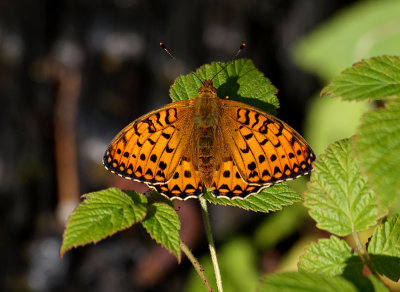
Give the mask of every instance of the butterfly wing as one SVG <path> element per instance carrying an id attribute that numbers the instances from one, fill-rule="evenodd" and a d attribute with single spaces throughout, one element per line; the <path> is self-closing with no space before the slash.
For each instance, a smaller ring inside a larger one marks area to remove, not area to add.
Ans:
<path id="1" fill-rule="evenodd" d="M 196 197 L 200 196 L 203 192 L 204 186 L 200 181 L 198 171 L 195 170 L 192 161 L 188 157 L 184 156 L 184 159 L 182 159 L 175 171 L 173 177 L 166 184 L 160 185 L 155 186 L 158 192 L 161 193 L 170 198 L 185 199 Z"/>
<path id="2" fill-rule="evenodd" d="M 259 192 L 263 188 L 278 182 L 296 178 L 311 171 L 312 167 L 311 163 L 315 159 L 315 155 L 307 143 L 297 132 L 284 122 L 255 108 L 239 102 L 226 100 L 222 100 L 223 113 L 221 119 L 222 137 L 229 150 L 230 156 L 221 163 L 220 170 L 215 173 L 212 192 L 216 195 L 223 195 L 229 197 L 244 197 L 250 194 Z"/>
<path id="3" fill-rule="evenodd" d="M 228 157 L 226 160 L 221 163 L 220 169 L 216 171 L 214 175 L 212 184 L 211 189 L 212 194 L 218 197 L 221 196 L 232 198 L 238 197 L 243 198 L 251 194 L 256 193 L 261 189 L 261 185 L 251 185 L 246 182 L 241 176 L 237 167 L 232 157 Z"/>
<path id="4" fill-rule="evenodd" d="M 125 178 L 131 179 L 146 183 L 152 186 L 159 184 L 164 184 L 170 180 L 177 169 L 181 171 L 182 167 L 178 167 L 190 135 L 193 123 L 191 116 L 191 112 L 192 103 L 189 99 L 170 104 L 158 110 L 149 113 L 139 118 L 124 128 L 112 141 L 106 151 L 104 157 L 103 162 L 106 168 L 119 175 Z"/>

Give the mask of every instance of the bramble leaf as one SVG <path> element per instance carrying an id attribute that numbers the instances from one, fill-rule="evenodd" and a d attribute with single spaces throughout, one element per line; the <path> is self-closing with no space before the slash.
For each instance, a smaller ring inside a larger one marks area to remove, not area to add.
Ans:
<path id="1" fill-rule="evenodd" d="M 363 264 L 358 255 L 353 253 L 351 248 L 346 241 L 340 239 L 332 235 L 329 239 L 322 239 L 308 247 L 298 263 L 299 271 L 306 272 L 329 275 L 330 276 L 344 275 L 361 276 L 363 271 Z"/>
<path id="2" fill-rule="evenodd" d="M 179 218 L 173 207 L 163 203 L 154 203 L 147 206 L 148 210 L 146 218 L 141 223 L 151 236 L 154 239 L 164 247 L 176 256 L 179 263 L 181 258 L 180 245 L 180 236 L 179 238 L 180 223 Z"/>
<path id="3" fill-rule="evenodd" d="M 400 216 L 396 215 L 378 227 L 375 231 L 368 245 L 368 251 L 371 257 L 373 263 L 378 272 L 397 282 L 400 278 Z"/>
<path id="4" fill-rule="evenodd" d="M 364 116 L 356 137 L 355 149 L 355 153 L 359 159 L 362 169 L 367 175 L 370 185 L 375 191 L 378 200 L 379 206 L 383 209 L 391 205 L 400 196 L 400 102 L 400 98 L 388 104 L 386 108 L 369 113 Z"/>
<path id="5" fill-rule="evenodd" d="M 246 103 L 268 112 L 274 113 L 279 106 L 279 102 L 276 96 L 277 89 L 271 83 L 254 65 L 250 59 L 238 59 L 229 64 L 224 70 L 220 70 L 229 63 L 219 62 L 214 62 L 210 64 L 206 64 L 197 69 L 195 73 L 201 80 L 212 79 L 214 85 L 218 92 L 218 97 L 223 98 L 229 95 L 229 99 Z M 178 77 L 170 89 L 170 95 L 173 101 L 195 98 L 198 94 L 198 90 L 202 85 L 199 79 L 192 73 Z"/>
<path id="6" fill-rule="evenodd" d="M 396 56 L 380 56 L 369 59 L 366 59 L 356 63 L 352 67 L 345 70 L 338 76 L 327 86 L 322 90 L 321 94 L 326 94 L 335 97 L 340 97 L 345 100 L 382 99 L 400 95 L 400 57 Z"/>
<path id="7" fill-rule="evenodd" d="M 74 211 L 69 218 L 66 228 L 63 235 L 63 242 L 60 251 L 61 257 L 68 249 L 89 243 L 95 243 L 106 237 L 110 236 L 116 232 L 125 229 L 142 220 L 146 215 L 146 208 L 147 200 L 144 195 L 131 191 L 123 191 L 116 188 L 111 188 L 84 195 L 85 199 Z"/>
<path id="8" fill-rule="evenodd" d="M 203 196 L 210 202 L 216 204 L 227 205 L 234 206 L 242 208 L 246 210 L 251 210 L 257 212 L 267 212 L 272 211 L 281 210 L 283 206 L 289 205 L 293 204 L 302 200 L 302 196 L 296 193 L 283 182 L 264 189 L 260 193 L 250 196 L 243 200 L 241 199 L 233 199 L 231 200 L 223 198 L 217 198 L 212 195 L 208 192 Z"/>
<path id="9" fill-rule="evenodd" d="M 352 140 L 341 140 L 331 145 L 314 163 L 314 169 L 305 194 L 305 206 L 309 208 L 309 214 L 317 223 L 317 227 L 323 229 L 340 236 L 345 236 L 357 231 L 361 231 L 375 224 L 377 219 L 377 209 L 373 191 L 368 187 L 366 179 L 361 174 L 359 170 L 357 160 L 351 156 Z"/>

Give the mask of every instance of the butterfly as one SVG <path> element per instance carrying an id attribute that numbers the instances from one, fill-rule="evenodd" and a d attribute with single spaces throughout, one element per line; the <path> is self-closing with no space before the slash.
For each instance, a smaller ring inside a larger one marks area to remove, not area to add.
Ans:
<path id="1" fill-rule="evenodd" d="M 281 181 L 293 179 L 308 173 L 312 170 L 312 163 L 315 159 L 315 155 L 305 140 L 292 128 L 284 122 L 275 117 L 256 108 L 240 102 L 227 99 L 222 99 L 217 96 L 217 91 L 211 79 L 203 81 L 196 98 L 174 102 L 140 117 L 124 128 L 112 141 L 104 154 L 103 163 L 108 170 L 125 178 L 145 183 L 170 199 L 186 199 L 201 196 L 209 187 L 214 196 L 232 199 L 237 198 L 243 199 Z"/>

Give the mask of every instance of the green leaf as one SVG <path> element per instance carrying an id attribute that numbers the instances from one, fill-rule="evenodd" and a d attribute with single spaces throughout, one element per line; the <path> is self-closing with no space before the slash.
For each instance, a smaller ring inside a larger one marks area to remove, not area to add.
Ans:
<path id="1" fill-rule="evenodd" d="M 317 73 L 326 80 L 330 80 L 351 64 L 361 59 L 385 54 L 394 55 L 398 55 L 400 44 L 400 27 L 399 23 L 400 7 L 400 1 L 356 1 L 358 2 L 347 6 L 321 25 L 304 38 L 295 46 L 294 55 L 296 62 L 304 68 Z"/>
<path id="2" fill-rule="evenodd" d="M 358 291 L 368 292 L 381 291 L 389 291 L 375 276 L 365 277 L 362 275 L 364 266 L 362 261 L 360 258 L 345 241 L 333 236 L 329 239 L 322 239 L 307 248 L 304 255 L 301 257 L 298 266 L 300 272 L 306 272 L 326 275 L 331 276 L 342 276 L 352 283 L 358 288 Z"/>
<path id="3" fill-rule="evenodd" d="M 283 182 L 264 189 L 260 193 L 252 195 L 243 200 L 238 198 L 229 200 L 224 198 L 217 198 L 208 192 L 203 196 L 210 202 L 216 204 L 226 205 L 239 207 L 247 210 L 251 210 L 257 212 L 267 212 L 272 211 L 281 210 L 283 206 L 290 205 L 297 202 L 301 201 L 302 197 L 291 189 Z"/>
<path id="4" fill-rule="evenodd" d="M 332 235 L 329 239 L 322 239 L 307 248 L 304 255 L 300 259 L 298 265 L 299 271 L 321 274 L 332 276 L 342 275 L 361 276 L 363 271 L 363 264 L 358 255 L 353 253 L 351 248 L 346 241 L 340 239 Z"/>
<path id="5" fill-rule="evenodd" d="M 305 196 L 305 206 L 309 208 L 309 214 L 317 223 L 318 228 L 323 229 L 340 236 L 345 236 L 355 232 L 364 230 L 376 223 L 377 211 L 374 194 L 372 190 L 368 187 L 366 179 L 362 176 L 359 170 L 357 160 L 351 156 L 352 140 L 342 140 L 333 144 L 327 149 L 323 155 L 319 156 L 314 165 L 314 171 L 311 176 Z"/>
<path id="6" fill-rule="evenodd" d="M 308 273 L 303 273 L 288 272 L 284 273 L 267 275 L 257 291 L 260 292 L 275 292 L 273 291 L 282 292 L 313 292 L 311 291 L 320 292 L 331 292 L 344 291 L 349 292 L 354 291 L 358 291 L 352 283 L 341 277 L 334 277 L 323 275 Z"/>
<path id="7" fill-rule="evenodd" d="M 400 216 L 396 215 L 377 228 L 374 233 L 368 245 L 368 251 L 371 257 L 371 259 L 378 273 L 385 275 L 392 280 L 397 282 L 400 278 Z"/>
<path id="8" fill-rule="evenodd" d="M 132 191 L 123 191 L 116 188 L 111 188 L 84 195 L 85 199 L 74 211 L 69 218 L 66 228 L 63 235 L 63 242 L 60 251 L 61 257 L 68 249 L 89 243 L 95 243 L 104 238 L 113 234 L 118 231 L 125 229 L 142 220 L 146 215 L 146 208 L 147 200 L 145 196 Z"/>
<path id="9" fill-rule="evenodd" d="M 325 94 L 334 97 L 340 97 L 345 100 L 382 99 L 392 97 L 396 95 L 400 95 L 400 57 L 396 56 L 380 56 L 354 63 L 353 67 L 346 69 L 327 86 L 322 90 L 321 94 Z"/>
<path id="10" fill-rule="evenodd" d="M 362 122 L 356 137 L 355 152 L 359 158 L 363 170 L 367 175 L 369 182 L 377 195 L 381 208 L 386 208 L 398 198 L 400 194 L 400 102 L 400 98 L 388 104 L 386 108 L 375 111 L 367 114 L 363 117 Z"/>
<path id="11" fill-rule="evenodd" d="M 180 223 L 179 218 L 173 207 L 163 203 L 154 203 L 147 206 L 148 210 L 146 218 L 141 223 L 151 236 L 154 239 L 164 247 L 176 256 L 179 263 L 181 258 L 180 245 L 180 236 L 179 238 Z"/>
<path id="12" fill-rule="evenodd" d="M 238 59 L 231 63 L 224 69 L 220 71 L 228 63 L 216 62 L 204 65 L 197 69 L 195 73 L 201 80 L 212 79 L 214 85 L 218 92 L 218 97 L 223 98 L 229 95 L 229 99 L 246 103 L 266 111 L 274 113 L 279 105 L 279 101 L 275 95 L 277 90 L 266 77 L 264 77 L 263 73 L 257 70 L 253 63 L 250 59 Z M 187 75 L 178 77 L 170 89 L 170 95 L 173 101 L 177 101 L 194 98 L 198 95 L 198 90 L 202 85 L 199 79 L 192 73 Z"/>
<path id="13" fill-rule="evenodd" d="M 390 290 L 386 287 L 384 283 L 379 280 L 376 276 L 370 275 L 366 277 L 358 277 L 348 278 L 348 280 L 352 282 L 358 289 L 358 291 L 367 292 L 389 292 Z"/>

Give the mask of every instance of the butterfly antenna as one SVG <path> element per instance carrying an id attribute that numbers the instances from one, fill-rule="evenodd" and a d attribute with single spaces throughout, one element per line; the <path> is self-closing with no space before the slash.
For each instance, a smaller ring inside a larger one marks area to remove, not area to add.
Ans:
<path id="1" fill-rule="evenodd" d="M 160 45 L 163 50 L 174 60 L 184 67 L 187 71 L 191 71 L 192 70 L 188 69 L 186 65 L 174 56 L 168 48 L 164 43 L 160 42 Z M 197 76 L 195 72 L 193 72 L 194 76 L 202 83 L 204 82 Z"/>
<path id="2" fill-rule="evenodd" d="M 246 45 L 245 43 L 242 43 L 238 50 L 236 52 L 233 56 L 231 60 L 222 67 L 211 79 L 212 80 L 222 71 L 227 68 L 227 66 L 231 64 L 235 61 L 242 51 Z"/>

